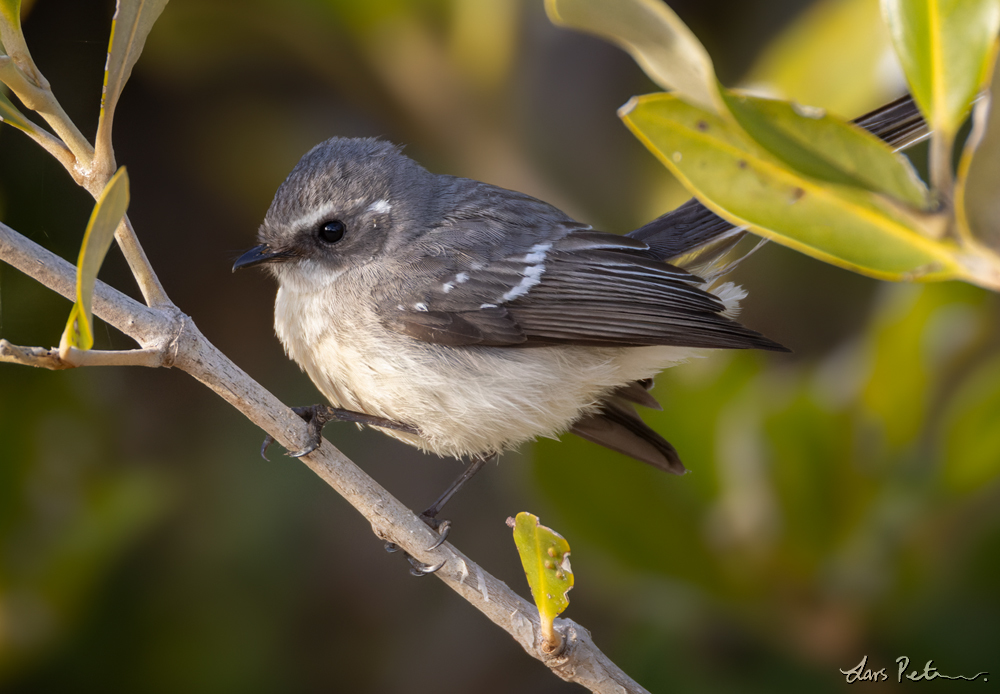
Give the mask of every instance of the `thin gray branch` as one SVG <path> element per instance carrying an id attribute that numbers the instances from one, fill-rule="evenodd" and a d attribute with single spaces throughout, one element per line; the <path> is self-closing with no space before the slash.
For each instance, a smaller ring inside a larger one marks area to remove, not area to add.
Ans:
<path id="1" fill-rule="evenodd" d="M 24 347 L 13 344 L 4 339 L 0 339 L 0 362 L 4 362 L 54 370 L 73 368 L 73 366 L 63 361 L 60 357 L 57 349 L 46 349 L 38 347 Z"/>
<path id="2" fill-rule="evenodd" d="M 529 654 L 547 664 L 560 678 L 578 683 L 597 693 L 646 692 L 593 645 L 588 631 L 569 620 L 558 620 L 558 627 L 565 637 L 565 649 L 553 656 L 542 652 L 538 614 L 536 608 L 446 542 L 433 551 L 426 551 L 438 538 L 418 517 L 325 439 L 319 449 L 300 459 L 367 518 L 378 537 L 395 543 L 418 560 L 430 564 L 447 561 L 435 575 L 517 640 Z M 198 379 L 290 450 L 303 447 L 307 429 L 303 420 L 233 363 L 202 335 L 191 319 L 174 307 L 149 308 L 99 281 L 94 290 L 93 313 L 135 339 L 146 353 L 155 352 L 164 366 L 180 368 Z M 0 258 L 70 300 L 75 296 L 75 267 L 0 223 Z"/>

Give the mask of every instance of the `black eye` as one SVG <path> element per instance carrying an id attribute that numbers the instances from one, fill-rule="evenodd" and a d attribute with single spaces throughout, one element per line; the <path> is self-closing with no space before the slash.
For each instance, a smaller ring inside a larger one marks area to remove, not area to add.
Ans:
<path id="1" fill-rule="evenodd" d="M 341 240 L 345 233 L 346 229 L 344 224 L 338 220 L 332 220 L 323 223 L 318 227 L 317 232 L 318 238 L 325 243 L 332 244 Z"/>

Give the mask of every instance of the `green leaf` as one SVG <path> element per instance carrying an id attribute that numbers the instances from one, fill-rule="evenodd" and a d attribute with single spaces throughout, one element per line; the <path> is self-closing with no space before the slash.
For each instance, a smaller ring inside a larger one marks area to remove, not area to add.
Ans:
<path id="1" fill-rule="evenodd" d="M 569 560 L 570 550 L 569 544 L 561 535 L 546 527 L 540 525 L 536 516 L 523 512 L 518 514 L 514 522 L 514 538 L 531 591 L 539 612 L 544 639 L 552 643 L 554 639 L 553 621 L 569 604 L 567 593 L 573 587 L 574 579 Z"/>
<path id="2" fill-rule="evenodd" d="M 0 0 L 0 53 L 9 55 L 14 47 L 23 44 L 23 37 L 21 36 L 20 13 L 21 0 Z"/>
<path id="3" fill-rule="evenodd" d="M 129 203 L 129 184 L 126 171 L 123 166 L 108 182 L 96 203 L 85 233 L 77 265 L 76 301 L 71 311 L 61 342 L 60 351 L 69 346 L 87 350 L 93 346 L 92 321 L 92 298 L 94 286 L 98 272 L 114 238 L 115 231 L 124 216 Z"/>
<path id="4" fill-rule="evenodd" d="M 153 25 L 163 10 L 168 0 L 118 0 L 116 13 L 113 21 L 105 73 L 104 88 L 97 138 L 105 146 L 109 146 L 111 123 L 116 105 L 123 88 L 144 47 L 145 41 Z"/>
<path id="5" fill-rule="evenodd" d="M 1000 187 L 1000 105 L 996 101 L 1000 96 L 1000 71 L 994 67 L 989 94 L 976 104 L 973 116 L 973 130 L 966 142 L 959 166 L 956 187 L 956 212 L 960 226 L 975 239 L 996 251 L 1000 251 L 1000 195 L 996 195 Z"/>
<path id="6" fill-rule="evenodd" d="M 20 21 L 20 12 L 21 0 L 0 0 L 0 19 L 14 25 L 19 25 Z"/>
<path id="7" fill-rule="evenodd" d="M 690 30 L 662 0 L 618 0 L 612 3 L 605 0 L 546 0 L 546 12 L 553 23 L 595 34 L 620 46 L 629 52 L 651 79 L 665 89 L 674 90 L 688 100 L 712 111 L 719 110 L 713 64 L 706 50 Z"/>
<path id="8" fill-rule="evenodd" d="M 810 5 L 789 22 L 779 35 L 764 48 L 747 75 L 742 81 L 744 85 L 758 85 L 774 96 L 824 108 L 842 116 L 853 117 L 874 109 L 897 95 L 895 74 L 901 72 L 894 59 L 890 64 L 885 59 L 892 55 L 888 31 L 882 21 L 878 3 L 871 0 L 819 0 Z"/>
<path id="9" fill-rule="evenodd" d="M 1000 26 L 1000 0 L 882 0 L 883 15 L 915 100 L 933 130 L 942 132 L 949 140 L 965 119 L 971 103 L 987 76 L 994 43 Z"/>
<path id="10" fill-rule="evenodd" d="M 884 194 L 904 202 L 915 208 L 924 208 L 927 203 L 927 191 L 907 159 L 897 154 L 878 138 L 858 127 L 827 114 L 823 110 L 797 106 L 787 102 L 739 94 L 722 89 L 721 94 L 730 112 L 748 135 L 769 152 L 800 173 L 822 180 Z"/>
<path id="11" fill-rule="evenodd" d="M 961 386 L 952 401 L 945 418 L 945 426 L 942 475 L 945 488 L 950 491 L 960 493 L 972 493 L 1000 478 L 1000 428 L 996 425 L 1000 414 L 1000 359 L 993 358 L 970 375 Z"/>
<path id="12" fill-rule="evenodd" d="M 866 331 L 865 360 L 870 370 L 854 412 L 878 427 L 880 441 L 888 452 L 896 454 L 913 444 L 930 427 L 931 407 L 938 406 L 944 379 L 962 369 L 962 357 L 970 352 L 988 329 L 986 322 L 980 325 L 976 308 L 985 298 L 982 291 L 959 282 L 931 286 L 888 286 L 883 288 L 881 301 Z"/>
<path id="13" fill-rule="evenodd" d="M 1 90 L 0 92 L 0 121 L 1 121 L 26 132 L 32 132 L 36 129 L 31 122 L 22 114 L 6 96 Z"/>
<path id="14" fill-rule="evenodd" d="M 894 280 L 941 280 L 967 276 L 956 259 L 952 243 L 934 241 L 922 235 L 919 220 L 880 196 L 853 188 L 824 182 L 798 174 L 747 138 L 737 126 L 667 94 L 654 94 L 632 99 L 619 114 L 637 137 L 708 207 L 735 224 L 752 226 L 758 234 L 829 263 L 878 278 Z"/>

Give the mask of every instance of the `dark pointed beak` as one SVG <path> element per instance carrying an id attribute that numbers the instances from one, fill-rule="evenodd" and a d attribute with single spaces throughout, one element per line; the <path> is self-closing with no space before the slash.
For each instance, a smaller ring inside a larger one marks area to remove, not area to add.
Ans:
<path id="1" fill-rule="evenodd" d="M 288 254 L 278 251 L 274 251 L 267 244 L 262 244 L 251 249 L 242 254 L 235 262 L 232 269 L 234 273 L 236 270 L 286 258 Z"/>

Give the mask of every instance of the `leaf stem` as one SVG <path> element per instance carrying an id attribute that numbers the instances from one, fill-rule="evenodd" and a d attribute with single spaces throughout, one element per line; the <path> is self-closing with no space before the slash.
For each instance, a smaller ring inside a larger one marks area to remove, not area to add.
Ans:
<path id="1" fill-rule="evenodd" d="M 939 130 L 932 133 L 929 148 L 929 174 L 931 186 L 933 191 L 944 210 L 950 210 L 953 205 L 955 180 L 952 161 L 954 134 Z"/>

